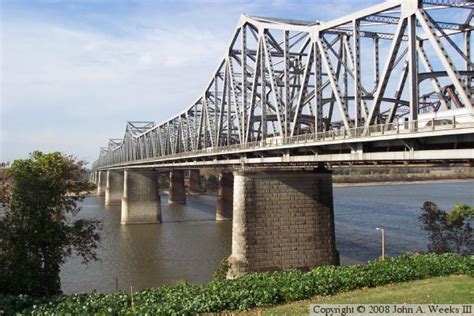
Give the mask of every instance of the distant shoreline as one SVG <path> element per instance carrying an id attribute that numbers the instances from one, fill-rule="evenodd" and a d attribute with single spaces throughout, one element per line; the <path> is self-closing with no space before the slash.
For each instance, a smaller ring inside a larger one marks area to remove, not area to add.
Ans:
<path id="1" fill-rule="evenodd" d="M 434 179 L 406 181 L 396 181 L 364 182 L 353 183 L 347 182 L 339 182 L 337 183 L 333 182 L 333 187 L 339 187 L 337 188 L 348 187 L 371 186 L 376 186 L 383 185 L 381 186 L 396 185 L 404 185 L 419 184 L 442 183 L 457 183 L 474 182 L 473 178 L 469 179 Z"/>

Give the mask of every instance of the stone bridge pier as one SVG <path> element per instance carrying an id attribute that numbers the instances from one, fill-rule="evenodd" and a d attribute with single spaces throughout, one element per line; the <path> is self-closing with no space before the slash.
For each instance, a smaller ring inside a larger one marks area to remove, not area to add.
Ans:
<path id="1" fill-rule="evenodd" d="M 96 195 L 100 196 L 105 194 L 106 184 L 106 171 L 97 171 L 96 180 L 97 189 L 96 191 Z"/>
<path id="2" fill-rule="evenodd" d="M 89 175 L 89 181 L 93 183 L 96 183 L 96 179 L 95 178 L 96 174 L 95 170 L 94 172 L 90 172 Z"/>
<path id="3" fill-rule="evenodd" d="M 188 185 L 189 191 L 196 193 L 200 193 L 203 191 L 202 188 L 201 181 L 200 170 L 198 169 L 190 169 L 189 172 L 189 181 Z"/>
<path id="4" fill-rule="evenodd" d="M 234 179 L 232 172 L 220 171 L 218 179 L 218 186 L 216 206 L 216 221 L 227 220 L 231 220 L 232 218 L 233 203 Z"/>
<path id="5" fill-rule="evenodd" d="M 184 170 L 175 169 L 171 170 L 170 174 L 169 197 L 169 203 L 186 204 L 186 192 L 185 183 Z"/>
<path id="6" fill-rule="evenodd" d="M 293 268 L 306 270 L 318 265 L 333 264 L 339 264 L 339 256 L 335 246 L 334 212 L 333 207 L 332 176 L 331 172 L 324 169 L 306 171 L 284 171 L 280 170 L 254 171 L 234 171 L 234 178 L 233 221 L 232 232 L 232 253 L 228 260 L 231 266 L 228 277 L 232 278 L 251 271 L 272 271 Z"/>
<path id="7" fill-rule="evenodd" d="M 123 197 L 124 181 L 123 171 L 107 170 L 106 175 L 105 201 L 104 204 L 106 205 L 110 205 L 114 204 L 121 203 L 122 197 Z"/>
<path id="8" fill-rule="evenodd" d="M 161 201 L 159 193 L 158 178 L 158 173 L 154 171 L 144 171 L 146 170 L 135 171 L 125 170 L 123 178 L 124 179 L 121 212 L 121 224 L 138 224 L 161 223 Z"/>

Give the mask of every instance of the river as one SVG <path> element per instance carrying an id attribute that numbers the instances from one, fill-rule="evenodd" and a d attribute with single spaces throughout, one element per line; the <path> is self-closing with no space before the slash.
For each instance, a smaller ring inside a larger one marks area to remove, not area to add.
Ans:
<path id="1" fill-rule="evenodd" d="M 86 292 L 96 289 L 101 292 L 107 292 L 119 289 L 129 290 L 131 286 L 137 290 L 161 285 L 179 280 L 185 280 L 195 283 L 203 283 L 209 281 L 215 268 L 221 259 L 228 257 L 231 252 L 231 231 L 232 225 L 231 221 L 215 222 L 215 195 L 188 195 L 188 205 L 168 205 L 167 195 L 162 194 L 162 224 L 125 226 L 120 224 L 120 205 L 104 207 L 103 197 L 90 196 L 83 202 L 81 216 L 91 218 L 97 218 L 103 221 L 102 242 L 99 252 L 100 261 L 84 266 L 79 258 L 71 258 L 63 265 L 61 273 L 62 288 L 65 293 Z M 380 256 L 380 232 L 376 231 L 376 227 L 385 227 L 386 251 L 389 256 L 410 252 L 426 250 L 427 236 L 420 228 L 418 218 L 422 204 L 427 200 L 432 200 L 444 209 L 448 209 L 458 202 L 474 205 L 474 181 L 471 182 L 368 186 L 358 187 L 344 187 L 334 188 L 336 241 L 342 264 L 362 263 Z"/>

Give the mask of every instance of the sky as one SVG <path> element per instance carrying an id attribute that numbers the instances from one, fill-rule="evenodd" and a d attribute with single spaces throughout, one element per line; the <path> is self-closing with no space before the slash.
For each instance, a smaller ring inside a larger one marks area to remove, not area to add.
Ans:
<path id="1" fill-rule="evenodd" d="M 0 161 L 11 161 L 18 158 L 25 158 L 34 150 L 63 152 L 91 162 L 97 158 L 100 146 L 107 146 L 108 138 L 123 138 L 126 121 L 136 120 L 161 122 L 188 107 L 202 91 L 223 55 L 236 26 L 241 13 L 253 15 L 310 20 L 329 20 L 381 2 L 382 0 L 297 1 L 287 0 L 259 1 L 233 0 L 229 1 L 209 0 L 160 1 L 142 0 L 127 1 L 109 0 L 0 0 Z"/>

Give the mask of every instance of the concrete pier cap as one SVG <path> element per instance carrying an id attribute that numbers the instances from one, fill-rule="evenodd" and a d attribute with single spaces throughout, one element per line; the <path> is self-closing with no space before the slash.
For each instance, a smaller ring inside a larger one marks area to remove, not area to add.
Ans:
<path id="1" fill-rule="evenodd" d="M 231 267 L 228 274 L 228 278 L 235 278 L 247 272 L 260 271 L 272 271 L 295 268 L 303 270 L 307 270 L 320 265 L 339 264 L 339 256 L 335 244 L 334 214 L 332 184 L 332 172 L 321 166 L 320 168 L 302 169 L 242 169 L 234 171 L 233 225 L 232 236 L 232 254 L 228 259 Z"/>

